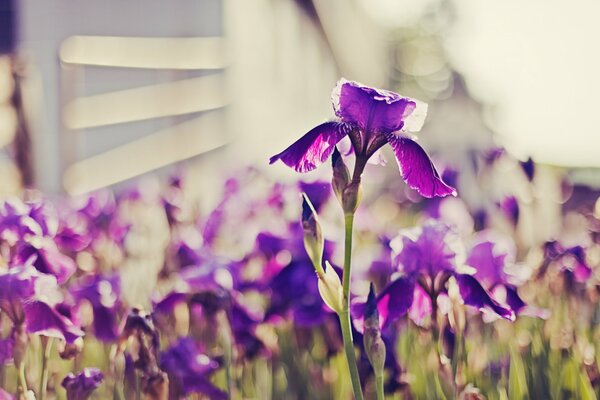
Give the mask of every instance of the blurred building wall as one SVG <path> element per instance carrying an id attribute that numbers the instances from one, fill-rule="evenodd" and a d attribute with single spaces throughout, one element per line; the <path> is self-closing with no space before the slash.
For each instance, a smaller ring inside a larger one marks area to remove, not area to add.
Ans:
<path id="1" fill-rule="evenodd" d="M 202 75 L 203 71 L 144 68 L 77 67 L 61 65 L 58 54 L 64 40 L 74 35 L 175 38 L 188 37 L 223 36 L 222 2 L 218 0 L 182 0 L 175 2 L 156 0 L 107 0 L 99 2 L 85 1 L 53 0 L 44 1 L 24 0 L 19 2 L 19 51 L 28 64 L 31 81 L 38 82 L 39 96 L 36 100 L 35 113 L 35 157 L 37 183 L 42 189 L 52 192 L 62 192 L 62 174 L 71 163 L 103 152 L 170 126 L 181 121 L 186 116 L 150 118 L 140 122 L 129 122 L 86 129 L 67 129 L 62 120 L 63 106 L 74 98 L 170 82 Z M 149 155 L 131 154 L 131 163 L 136 162 L 136 158 Z M 114 107 L 127 107 L 127 104 L 115 104 Z"/>

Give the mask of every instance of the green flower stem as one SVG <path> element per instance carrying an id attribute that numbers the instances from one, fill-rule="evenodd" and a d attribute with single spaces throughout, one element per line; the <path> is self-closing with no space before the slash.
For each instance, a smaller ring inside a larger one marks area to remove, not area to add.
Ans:
<path id="1" fill-rule="evenodd" d="M 384 390 L 384 379 L 383 374 L 376 374 L 376 395 L 377 400 L 383 400 L 385 399 Z"/>
<path id="2" fill-rule="evenodd" d="M 350 373 L 354 395 L 356 400 L 362 400 L 363 397 L 360 379 L 357 367 L 356 356 L 353 342 L 349 310 L 350 292 L 351 262 L 352 248 L 353 230 L 354 214 L 345 214 L 345 250 L 344 259 L 343 282 L 343 310 L 338 314 L 342 332 L 345 353 Z"/>
<path id="3" fill-rule="evenodd" d="M 50 357 L 52 347 L 53 343 L 53 338 L 41 336 L 42 348 L 42 368 L 40 384 L 39 395 L 39 400 L 45 400 L 46 396 L 48 380 L 49 375 L 48 364 Z"/>
<path id="4" fill-rule="evenodd" d="M 25 396 L 28 391 L 28 390 L 25 373 L 25 364 L 22 360 L 17 367 L 18 371 L 18 385 L 19 389 L 18 392 L 24 396 Z"/>

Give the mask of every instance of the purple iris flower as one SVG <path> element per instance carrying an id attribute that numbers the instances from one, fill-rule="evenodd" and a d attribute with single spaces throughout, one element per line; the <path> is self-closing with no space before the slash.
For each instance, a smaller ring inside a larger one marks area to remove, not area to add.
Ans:
<path id="1" fill-rule="evenodd" d="M 548 316 L 548 311 L 527 305 L 518 294 L 517 286 L 523 281 L 523 277 L 518 275 L 521 271 L 515 263 L 515 256 L 516 250 L 510 238 L 503 237 L 489 232 L 483 231 L 478 234 L 466 260 L 466 264 L 476 269 L 474 276 L 492 295 L 494 299 L 507 306 L 516 314 L 540 317 L 544 318 Z"/>
<path id="2" fill-rule="evenodd" d="M 87 368 L 76 374 L 70 373 L 62 380 L 62 386 L 66 389 L 67 395 L 67 400 L 85 400 L 89 398 L 94 390 L 98 388 L 104 379 L 104 375 L 99 369 L 93 368 Z"/>
<path id="3" fill-rule="evenodd" d="M 92 240 L 92 236 L 89 234 L 87 220 L 81 215 L 77 213 L 71 213 L 63 217 L 60 222 L 59 229 L 55 237 L 55 241 L 62 250 L 73 253 L 79 252 L 87 248 L 90 244 Z"/>
<path id="4" fill-rule="evenodd" d="M 68 317 L 61 313 L 59 305 L 62 300 L 62 296 L 58 289 L 58 285 L 55 276 L 41 273 L 28 263 L 22 266 L 11 267 L 8 271 L 0 273 L 0 308 L 11 320 L 15 326 L 25 325 L 28 332 L 45 336 L 59 338 L 71 343 L 83 336 L 83 331 L 72 322 Z"/>
<path id="5" fill-rule="evenodd" d="M 270 158 L 270 164 L 279 160 L 299 172 L 309 172 L 329 158 L 338 142 L 348 135 L 357 158 L 363 164 L 384 145 L 389 144 L 395 153 L 403 179 L 412 188 L 425 197 L 456 195 L 456 190 L 443 182 L 426 152 L 408 134 L 418 131 L 423 124 L 427 110 L 427 104 L 412 99 L 403 97 L 394 92 L 368 87 L 353 81 L 341 79 L 332 92 L 332 101 L 337 120 L 323 123 L 314 128 L 282 152 Z"/>
<path id="6" fill-rule="evenodd" d="M 73 207 L 79 215 L 83 217 L 87 222 L 87 232 L 93 245 L 95 240 L 106 235 L 111 241 L 122 244 L 130 227 L 119 218 L 118 211 L 118 204 L 112 192 L 108 190 L 101 190 L 92 193 L 86 196 L 73 199 Z"/>
<path id="7" fill-rule="evenodd" d="M 544 243 L 544 261 L 538 272 L 538 276 L 542 276 L 553 263 L 560 264 L 560 270 L 571 272 L 577 282 L 586 282 L 592 275 L 592 269 L 587 261 L 586 251 L 582 246 L 578 245 L 570 247 L 563 246 L 560 242 L 554 240 Z"/>
<path id="8" fill-rule="evenodd" d="M 515 316 L 513 311 L 503 306 L 491 297 L 475 276 L 471 275 L 472 270 L 464 265 L 464 252 L 458 235 L 447 225 L 433 221 L 427 221 L 422 227 L 405 230 L 391 242 L 392 251 L 392 267 L 396 272 L 392 277 L 392 281 L 377 295 L 377 306 L 380 317 L 380 324 L 383 330 L 406 313 L 418 324 L 424 320 L 427 314 L 432 312 L 439 296 L 447 295 L 446 283 L 450 277 L 454 277 L 459 289 L 460 296 L 465 304 L 481 310 L 490 311 L 505 319 L 514 320 Z M 354 302 L 352 309 L 356 329 L 362 331 L 364 322 L 361 316 L 364 312 L 364 303 Z"/>
<path id="9" fill-rule="evenodd" d="M 96 275 L 88 279 L 78 283 L 71 288 L 71 292 L 78 303 L 86 299 L 91 305 L 93 313 L 93 330 L 96 337 L 100 340 L 106 342 L 111 342 L 116 340 L 118 336 L 118 329 L 119 319 L 118 314 L 121 308 L 121 286 L 119 276 L 104 277 L 99 275 Z"/>
<path id="10" fill-rule="evenodd" d="M 191 338 L 181 338 L 171 347 L 161 353 L 161 368 L 169 375 L 170 383 L 170 398 L 178 398 L 194 393 L 200 393 L 216 400 L 228 398 L 227 394 L 212 384 L 209 377 L 219 368 L 219 363 L 199 351 L 198 347 Z"/>
<path id="11" fill-rule="evenodd" d="M 13 263 L 24 263 L 28 260 L 33 259 L 32 265 L 41 272 L 54 275 L 61 284 L 67 281 L 75 272 L 77 268 L 74 260 L 60 251 L 55 241 L 50 237 L 42 237 L 28 242 L 24 241 L 17 244 L 15 248 L 15 255 L 13 259 Z"/>
<path id="12" fill-rule="evenodd" d="M 323 323 L 330 311 L 325 307 L 318 288 L 318 281 L 315 277 L 315 270 L 304 246 L 302 228 L 300 224 L 291 224 L 289 228 L 289 239 L 284 239 L 272 234 L 261 233 L 257 239 L 257 246 L 266 260 L 270 270 L 268 274 L 272 276 L 266 287 L 271 290 L 270 302 L 266 318 L 273 320 L 280 318 L 285 319 L 291 316 L 295 324 L 301 326 L 315 326 Z M 330 259 L 333 251 L 333 247 L 331 242 L 325 240 L 324 259 Z"/>
<path id="13" fill-rule="evenodd" d="M 31 208 L 28 205 L 17 199 L 11 199 L 4 202 L 0 206 L 0 239 L 12 246 L 23 240 L 29 240 L 35 237 L 40 237 L 44 235 L 43 227 L 30 215 Z"/>

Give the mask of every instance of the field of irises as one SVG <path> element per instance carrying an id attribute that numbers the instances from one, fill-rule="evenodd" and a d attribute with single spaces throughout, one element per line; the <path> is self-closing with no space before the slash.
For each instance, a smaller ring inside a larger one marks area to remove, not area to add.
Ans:
<path id="1" fill-rule="evenodd" d="M 600 254 L 595 235 L 599 231 L 594 192 L 572 185 L 562 170 L 517 160 L 498 147 L 469 153 L 469 162 L 457 167 L 438 159 L 438 170 L 411 134 L 421 129 L 428 105 L 387 91 L 341 79 L 332 94 L 335 120 L 317 126 L 270 160 L 273 166 L 239 169 L 226 178 L 217 205 L 207 212 L 201 198 L 189 194 L 195 184 L 181 172 L 160 183 L 139 185 L 116 193 L 106 190 L 75 198 L 49 198 L 29 190 L 20 198 L 3 199 L 0 213 L 0 399 L 351 399 L 595 399 L 600 392 L 597 346 L 600 290 L 596 268 Z M 397 167 L 383 164 L 381 150 L 389 146 L 400 167 L 393 179 L 381 179 L 380 171 Z M 275 182 L 269 171 L 287 166 L 298 172 L 296 183 Z M 318 168 L 327 179 L 305 181 L 304 173 Z"/>

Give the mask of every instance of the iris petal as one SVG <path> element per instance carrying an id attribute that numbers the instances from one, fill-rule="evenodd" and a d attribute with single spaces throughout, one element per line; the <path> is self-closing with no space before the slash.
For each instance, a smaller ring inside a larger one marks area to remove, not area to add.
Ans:
<path id="1" fill-rule="evenodd" d="M 270 165 L 279 160 L 283 161 L 288 166 L 294 169 L 298 172 L 307 172 L 314 169 L 328 159 L 333 151 L 335 146 L 348 133 L 347 126 L 338 122 L 326 122 L 314 128 L 299 139 L 282 152 L 270 158 Z"/>
<path id="2" fill-rule="evenodd" d="M 461 296 L 465 304 L 469 305 L 481 310 L 484 309 L 489 309 L 501 317 L 513 321 L 515 318 L 515 312 L 504 307 L 490 297 L 490 296 L 475 278 L 471 275 L 457 274 L 455 278 L 458 284 Z"/>
<path id="3" fill-rule="evenodd" d="M 413 114 L 417 106 L 417 102 L 409 98 L 403 97 L 396 93 L 366 86 L 359 83 L 342 79 L 333 91 L 332 98 L 336 115 L 345 122 L 360 127 L 363 131 L 379 133 L 391 133 L 402 129 L 405 125 L 409 116 Z M 426 107 L 419 107 L 423 112 L 418 113 L 419 120 L 423 121 L 426 113 Z M 421 124 L 411 121 L 411 131 L 419 129 Z"/>
<path id="4" fill-rule="evenodd" d="M 401 277 L 390 284 L 379 294 L 377 301 L 377 306 L 380 318 L 382 329 L 386 327 L 392 322 L 400 318 L 406 313 L 413 303 L 414 285 L 414 281 Z"/>
<path id="5" fill-rule="evenodd" d="M 444 197 L 449 195 L 456 196 L 456 190 L 444 183 L 429 157 L 421 146 L 411 139 L 394 135 L 388 135 L 388 142 L 394 151 L 403 178 L 409 187 L 416 190 L 420 195 L 429 198 L 437 196 Z"/>
<path id="6" fill-rule="evenodd" d="M 415 285 L 414 281 L 405 277 L 402 277 L 388 284 L 381 293 L 377 297 L 377 308 L 379 315 L 379 323 L 382 330 L 406 314 L 413 302 Z M 364 315 L 366 302 L 353 303 L 351 311 L 353 317 L 354 325 L 357 331 L 361 333 L 364 331 Z"/>

